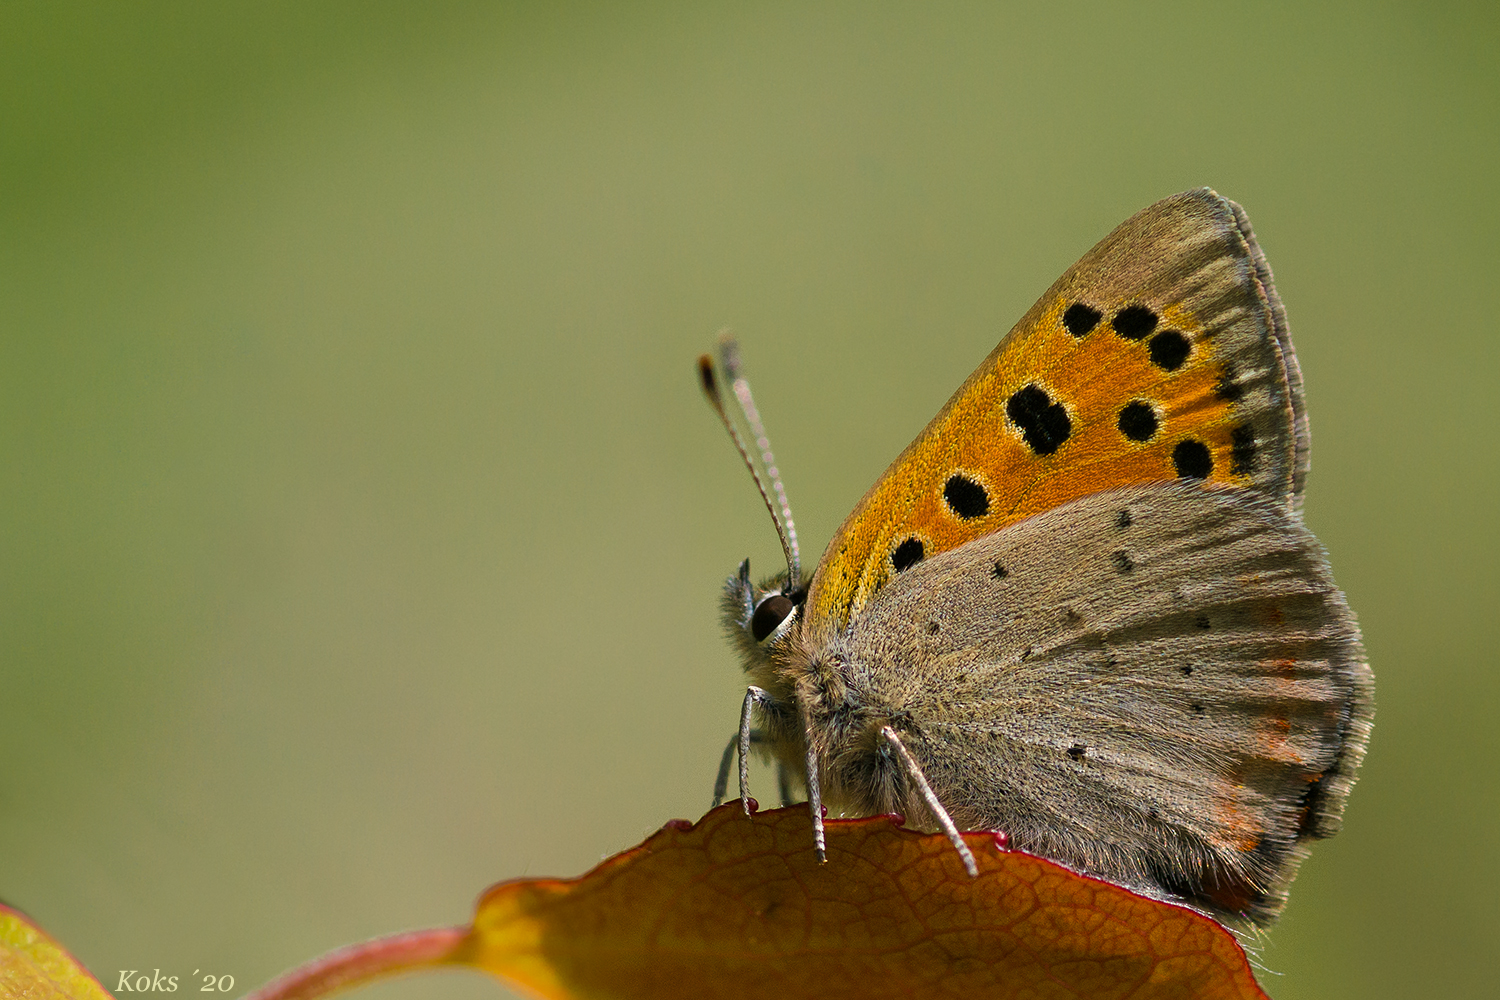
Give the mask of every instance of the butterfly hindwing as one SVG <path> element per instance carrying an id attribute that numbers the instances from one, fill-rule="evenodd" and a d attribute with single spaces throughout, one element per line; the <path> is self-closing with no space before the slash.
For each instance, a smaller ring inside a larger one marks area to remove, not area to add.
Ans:
<path id="1" fill-rule="evenodd" d="M 845 628 L 892 577 L 918 563 L 1028 516 L 1097 491 L 1131 483 L 1180 479 L 1241 486 L 1291 510 L 1297 507 L 1307 464 L 1307 437 L 1298 370 L 1269 270 L 1239 207 L 1205 188 L 1165 199 L 1134 216 L 1092 249 L 1039 300 L 864 497 L 829 543 L 807 602 L 809 626 L 829 636 Z"/>
<path id="2" fill-rule="evenodd" d="M 1004 829 L 1015 845 L 1119 882 L 1191 902 L 1224 918 L 1270 919 L 1278 911 L 1307 841 L 1335 833 L 1368 737 L 1373 684 L 1355 620 L 1329 573 L 1321 546 L 1286 507 L 1243 487 L 1162 483 L 1106 491 L 1062 505 L 915 565 L 888 585 L 824 652 L 852 686 L 849 702 L 894 719 L 936 793 L 961 828 Z M 824 782 L 856 811 L 922 810 L 896 773 L 858 747 L 821 747 L 832 766 Z"/>

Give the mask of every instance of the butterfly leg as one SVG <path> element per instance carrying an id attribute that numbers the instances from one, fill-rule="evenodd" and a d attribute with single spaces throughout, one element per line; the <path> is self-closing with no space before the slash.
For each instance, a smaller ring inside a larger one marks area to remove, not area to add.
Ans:
<path id="1" fill-rule="evenodd" d="M 727 790 L 730 770 L 740 740 L 738 729 L 729 739 L 722 756 L 714 787 L 712 808 L 718 807 L 724 800 Z M 752 745 L 764 742 L 764 736 L 761 731 L 752 729 L 750 733 L 750 741 Z M 783 796 L 786 795 L 784 769 L 778 765 L 778 773 L 783 789 Z M 787 804 L 784 800 L 783 805 Z"/>
<path id="2" fill-rule="evenodd" d="M 751 814 L 749 790 L 749 751 L 753 736 L 757 735 L 751 728 L 754 707 L 758 704 L 773 706 L 775 702 L 765 690 L 751 684 L 747 689 L 743 705 L 740 729 L 738 735 L 740 796 L 743 809 L 747 816 Z M 727 747 L 722 759 L 719 779 L 716 783 L 715 805 L 721 800 L 727 785 L 727 769 L 731 747 Z"/>
<path id="3" fill-rule="evenodd" d="M 817 754 L 812 723 L 808 710 L 808 698 L 798 698 L 800 720 L 804 731 L 806 780 L 808 792 L 808 803 L 813 824 L 816 853 L 819 863 L 826 862 L 826 843 Z"/>
<path id="4" fill-rule="evenodd" d="M 711 808 L 716 808 L 723 803 L 727 792 L 730 771 L 740 739 L 738 731 L 729 740 L 722 754 L 715 783 Z M 776 766 L 780 804 L 783 808 L 793 804 L 794 800 L 790 774 L 782 761 L 778 760 Z M 765 736 L 760 730 L 752 729 L 750 733 L 750 744 L 755 745 L 765 743 Z"/>
<path id="5" fill-rule="evenodd" d="M 908 776 L 918 788 L 925 802 L 959 853 L 970 876 L 978 877 L 977 865 L 971 851 L 951 818 L 928 783 L 918 764 L 904 745 L 892 727 L 884 726 L 880 734 L 896 752 Z"/>

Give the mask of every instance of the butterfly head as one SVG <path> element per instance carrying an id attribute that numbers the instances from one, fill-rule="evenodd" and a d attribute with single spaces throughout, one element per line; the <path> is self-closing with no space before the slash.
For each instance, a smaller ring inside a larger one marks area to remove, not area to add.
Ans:
<path id="1" fill-rule="evenodd" d="M 792 586 L 786 570 L 757 583 L 751 580 L 748 558 L 740 564 L 735 575 L 727 578 L 721 602 L 722 622 L 733 643 L 740 652 L 748 672 L 769 664 L 773 655 L 796 629 L 803 615 L 809 580 L 805 577 Z"/>

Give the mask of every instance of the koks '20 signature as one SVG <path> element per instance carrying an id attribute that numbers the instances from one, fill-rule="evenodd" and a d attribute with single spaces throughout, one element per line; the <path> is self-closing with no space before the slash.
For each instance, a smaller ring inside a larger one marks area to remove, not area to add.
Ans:
<path id="1" fill-rule="evenodd" d="M 113 992 L 117 993 L 134 992 L 174 992 L 178 990 L 179 979 L 177 975 L 164 976 L 159 968 L 148 974 L 139 970 L 120 970 L 118 983 Z M 203 974 L 195 968 L 192 977 L 201 977 L 202 983 L 198 992 L 228 992 L 233 989 L 235 980 L 232 975 L 221 975 Z"/>

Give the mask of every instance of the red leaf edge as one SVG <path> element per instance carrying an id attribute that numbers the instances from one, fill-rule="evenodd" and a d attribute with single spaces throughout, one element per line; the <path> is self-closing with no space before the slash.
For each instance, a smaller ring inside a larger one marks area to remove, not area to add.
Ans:
<path id="1" fill-rule="evenodd" d="M 243 1000 L 307 1000 L 393 976 L 442 966 L 467 964 L 473 949 L 472 932 L 468 926 L 414 931 L 375 939 L 338 949 L 288 972 L 247 995 Z"/>

